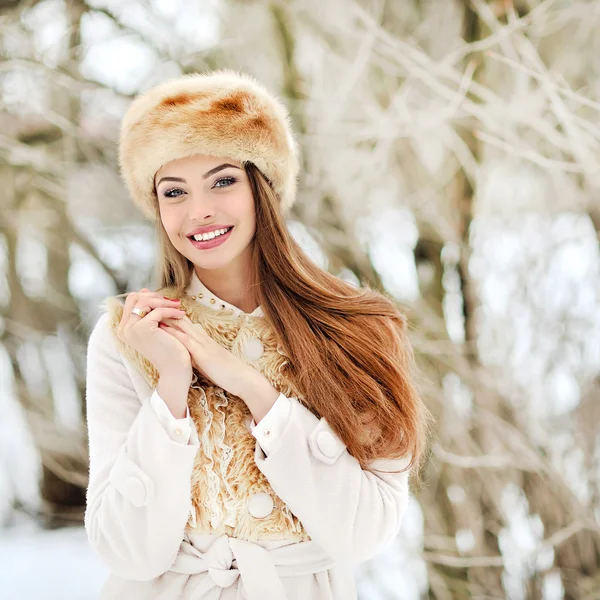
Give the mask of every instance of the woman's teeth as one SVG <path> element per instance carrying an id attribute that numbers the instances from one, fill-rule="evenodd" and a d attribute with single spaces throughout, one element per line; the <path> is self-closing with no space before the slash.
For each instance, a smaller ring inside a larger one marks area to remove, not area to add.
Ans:
<path id="1" fill-rule="evenodd" d="M 202 234 L 193 235 L 192 238 L 196 241 L 207 241 L 224 234 L 228 232 L 232 228 L 225 228 L 223 229 L 215 230 L 208 233 Z"/>

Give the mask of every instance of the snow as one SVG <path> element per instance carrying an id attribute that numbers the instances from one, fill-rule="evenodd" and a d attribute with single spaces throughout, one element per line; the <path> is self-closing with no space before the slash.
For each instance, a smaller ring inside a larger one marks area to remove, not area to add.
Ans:
<path id="1" fill-rule="evenodd" d="M 0 571 L 0 587 L 2 600 L 96 600 L 99 596 L 101 588 L 108 574 L 107 570 L 89 548 L 85 531 L 81 526 L 42 531 L 33 521 L 25 521 L 0 532 L 0 563 L 3 567 Z"/>

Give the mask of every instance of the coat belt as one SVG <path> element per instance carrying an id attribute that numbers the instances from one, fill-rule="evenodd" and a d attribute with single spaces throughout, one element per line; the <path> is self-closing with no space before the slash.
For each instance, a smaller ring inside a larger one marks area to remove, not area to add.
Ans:
<path id="1" fill-rule="evenodd" d="M 296 543 L 268 550 L 258 544 L 223 535 L 216 538 L 206 552 L 201 552 L 186 539 L 182 543 L 177 558 L 169 571 L 190 575 L 207 573 L 215 585 L 225 588 L 232 586 L 239 576 L 243 584 L 248 600 L 286 600 L 286 595 L 280 578 L 312 574 L 326 570 L 334 566 L 334 561 L 317 545 L 312 541 Z"/>

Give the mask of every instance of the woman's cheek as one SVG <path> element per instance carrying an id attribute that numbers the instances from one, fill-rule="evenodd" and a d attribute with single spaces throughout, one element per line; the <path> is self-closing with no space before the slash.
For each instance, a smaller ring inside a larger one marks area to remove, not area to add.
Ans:
<path id="1" fill-rule="evenodd" d="M 166 211 L 164 211 L 161 216 L 162 216 L 163 225 L 165 230 L 167 234 L 174 246 L 181 245 L 182 242 L 179 239 L 179 233 L 180 229 L 178 229 L 175 221 L 172 217 L 172 215 L 166 214 L 165 215 Z"/>

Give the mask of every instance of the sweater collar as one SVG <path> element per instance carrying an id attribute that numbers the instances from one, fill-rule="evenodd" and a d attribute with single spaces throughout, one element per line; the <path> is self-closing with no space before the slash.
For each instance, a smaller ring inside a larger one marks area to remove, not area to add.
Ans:
<path id="1" fill-rule="evenodd" d="M 194 269 L 191 280 L 186 292 L 195 301 L 216 311 L 229 311 L 236 316 L 251 316 L 261 317 L 265 314 L 259 305 L 252 313 L 246 313 L 237 307 L 221 299 L 210 291 L 202 282 L 198 277 Z"/>

